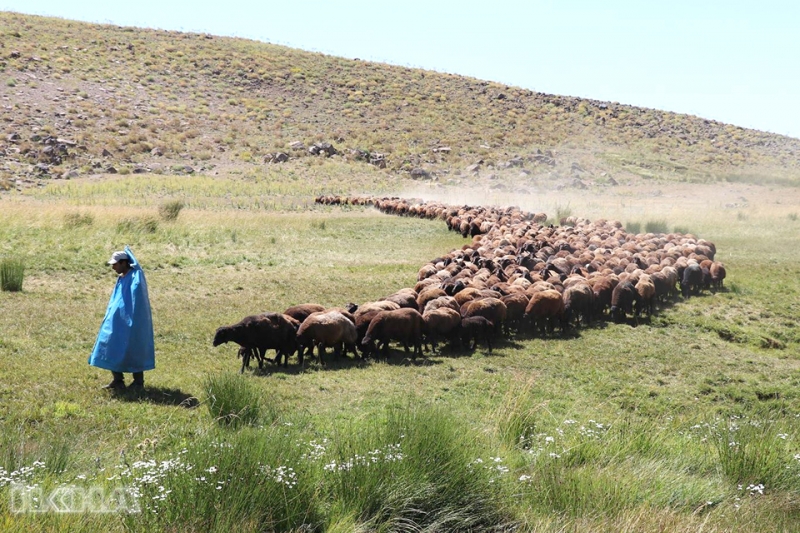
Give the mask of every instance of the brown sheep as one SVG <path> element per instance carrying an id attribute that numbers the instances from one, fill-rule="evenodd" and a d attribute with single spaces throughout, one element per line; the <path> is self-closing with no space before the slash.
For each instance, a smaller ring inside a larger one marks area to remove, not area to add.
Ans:
<path id="1" fill-rule="evenodd" d="M 501 300 L 506 306 L 507 311 L 505 325 L 507 333 L 510 333 L 510 329 L 513 328 L 518 331 L 521 327 L 524 314 L 530 299 L 528 295 L 523 292 L 521 293 L 512 293 L 501 298 Z"/>
<path id="2" fill-rule="evenodd" d="M 639 279 L 635 286 L 640 298 L 637 310 L 638 315 L 643 309 L 648 316 L 650 316 L 654 313 L 656 290 L 655 285 L 650 275 L 644 274 Z"/>
<path id="3" fill-rule="evenodd" d="M 561 293 L 555 290 L 545 290 L 532 294 L 525 312 L 525 320 L 530 323 L 534 331 L 538 330 L 542 332 L 548 331 L 552 333 L 558 323 L 563 329 L 564 303 Z"/>
<path id="4" fill-rule="evenodd" d="M 416 299 L 418 295 L 414 289 L 410 288 L 404 288 L 387 297 L 386 297 L 381 300 L 395 302 L 402 308 L 408 308 L 417 309 Z"/>
<path id="5" fill-rule="evenodd" d="M 495 328 L 496 333 L 500 333 L 507 316 L 507 308 L 503 301 L 498 298 L 490 297 L 473 300 L 462 306 L 461 311 L 462 317 L 466 318 L 474 316 L 482 316 L 493 323 Z"/>
<path id="6" fill-rule="evenodd" d="M 442 296 L 447 296 L 446 292 L 440 288 L 427 288 L 422 291 L 417 298 L 417 311 L 423 312 L 428 302 Z"/>
<path id="7" fill-rule="evenodd" d="M 326 311 L 310 314 L 300 326 L 297 332 L 297 337 L 301 354 L 304 347 L 318 346 L 319 359 L 320 363 L 324 364 L 325 347 L 333 346 L 336 353 L 346 355 L 348 349 L 354 356 L 358 356 L 355 347 L 357 336 L 355 324 L 342 313 L 335 311 Z M 342 351 L 342 344 L 345 349 Z"/>
<path id="8" fill-rule="evenodd" d="M 287 359 L 297 348 L 296 334 L 298 327 L 298 323 L 288 316 L 280 313 L 265 313 L 260 315 L 247 316 L 238 323 L 231 326 L 224 326 L 217 329 L 213 342 L 214 347 L 229 342 L 234 342 L 240 345 L 239 355 L 242 356 L 243 362 L 240 372 L 244 372 L 244 368 L 249 366 L 250 355 L 255 354 L 259 361 L 259 368 L 263 368 L 263 363 L 267 350 L 272 349 L 276 350 L 275 362 L 280 362 L 281 354 Z"/>
<path id="9" fill-rule="evenodd" d="M 401 308 L 401 306 L 395 302 L 387 300 L 380 300 L 382 301 L 370 302 L 360 305 L 353 314 L 355 321 L 361 315 L 375 311 L 393 310 Z"/>
<path id="10" fill-rule="evenodd" d="M 595 315 L 600 316 L 604 315 L 606 310 L 611 307 L 612 297 L 613 291 L 618 282 L 616 277 L 606 276 L 598 277 L 593 283 L 592 288 L 594 294 L 595 310 Z"/>
<path id="11" fill-rule="evenodd" d="M 447 338 L 452 340 L 459 330 L 461 323 L 461 316 L 459 312 L 449 307 L 443 307 L 431 310 L 423 314 L 424 326 L 427 341 L 430 341 L 433 353 L 436 353 L 437 341 L 441 338 Z"/>
<path id="12" fill-rule="evenodd" d="M 428 312 L 436 309 L 443 308 L 450 308 L 458 312 L 460 309 L 460 307 L 455 299 L 451 296 L 441 296 L 427 302 L 425 308 L 422 312 L 423 315 Z"/>
<path id="13" fill-rule="evenodd" d="M 422 333 L 424 325 L 422 316 L 416 309 L 402 308 L 394 311 L 382 311 L 373 318 L 361 343 L 366 347 L 367 353 L 374 353 L 375 343 L 382 344 L 382 351 L 384 355 L 388 354 L 388 344 L 390 340 L 401 341 L 407 354 L 409 350 L 408 344 L 413 344 L 414 350 L 412 358 L 422 354 Z"/>
<path id="14" fill-rule="evenodd" d="M 710 267 L 711 282 L 711 286 L 714 291 L 719 290 L 723 288 L 723 283 L 726 276 L 726 270 L 722 262 L 714 261 Z"/>
<path id="15" fill-rule="evenodd" d="M 417 281 L 421 281 L 432 276 L 436 274 L 437 272 L 435 265 L 429 263 L 420 268 L 419 273 L 418 271 Z"/>
<path id="16" fill-rule="evenodd" d="M 670 280 L 668 275 L 661 271 L 656 271 L 649 275 L 655 289 L 655 301 L 665 301 L 669 298 L 671 293 Z"/>
<path id="17" fill-rule="evenodd" d="M 455 294 L 454 297 L 460 308 L 465 303 L 474 299 L 480 297 L 480 289 L 473 287 L 469 287 Z"/>
<path id="18" fill-rule="evenodd" d="M 592 287 L 584 280 L 583 282 L 570 284 L 565 290 L 562 296 L 564 303 L 564 321 L 568 326 L 574 318 L 577 326 L 582 321 L 589 326 L 593 317 L 594 309 L 594 293 Z"/>
<path id="19" fill-rule="evenodd" d="M 313 303 L 307 303 L 305 304 L 301 304 L 289 307 L 284 312 L 284 314 L 288 315 L 299 321 L 301 323 L 311 314 L 315 312 L 320 312 L 325 310 L 325 307 L 321 305 Z"/>

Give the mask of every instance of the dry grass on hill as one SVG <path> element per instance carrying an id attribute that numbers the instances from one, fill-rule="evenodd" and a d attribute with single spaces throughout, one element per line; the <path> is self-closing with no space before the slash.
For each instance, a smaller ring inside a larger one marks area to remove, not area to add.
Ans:
<path id="1" fill-rule="evenodd" d="M 778 182 L 796 184 L 800 178 L 800 140 L 732 126 L 695 117 L 613 103 L 544 94 L 465 77 L 321 55 L 243 39 L 93 24 L 0 12 L 0 102 L 4 110 L 0 149 L 6 154 L 0 177 L 8 188 L 19 177 L 56 177 L 118 172 L 205 173 L 256 170 L 280 151 L 295 159 L 311 158 L 307 148 L 316 142 L 329 142 L 340 152 L 335 157 L 357 171 L 371 162 L 422 180 L 491 181 L 508 175 L 523 181 L 537 179 L 568 185 L 649 180 Z M 298 141 L 304 148 L 290 148 Z"/>

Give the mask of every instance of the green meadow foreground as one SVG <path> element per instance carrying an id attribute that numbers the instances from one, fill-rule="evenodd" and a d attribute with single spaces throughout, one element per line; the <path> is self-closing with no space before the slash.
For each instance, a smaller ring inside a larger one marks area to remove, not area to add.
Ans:
<path id="1" fill-rule="evenodd" d="M 515 196 L 442 187 L 409 190 L 404 194 L 455 203 L 515 205 L 531 210 L 619 220 L 628 226 L 656 221 L 714 242 L 728 272 L 725 291 L 680 301 L 637 325 L 599 323 L 566 337 L 521 336 L 499 344 L 493 353 L 448 351 L 413 362 L 397 349 L 385 360 L 332 359 L 324 368 L 312 359 L 301 369 L 293 357 L 288 368 L 271 366 L 239 375 L 234 345 L 211 346 L 214 330 L 249 315 L 313 301 L 330 307 L 374 300 L 415 283 L 417 269 L 428 260 L 467 242 L 440 222 L 385 216 L 372 209 L 314 207 L 312 195 L 292 196 L 293 184 L 194 177 L 133 176 L 103 180 L 78 180 L 0 197 L 0 258 L 21 258 L 26 266 L 22 292 L 0 292 L 0 531 L 418 531 L 713 531 L 800 530 L 800 250 L 800 193 L 793 187 L 664 184 L 646 189 L 624 188 Z M 106 256 L 128 243 L 146 269 L 156 334 L 156 370 L 145 374 L 147 393 L 114 395 L 100 389 L 111 376 L 86 364 L 114 282 Z M 74 498 L 63 505 L 83 512 L 59 513 L 47 496 L 66 487 Z M 174 222 L 159 216 L 159 207 L 175 199 L 186 204 Z"/>

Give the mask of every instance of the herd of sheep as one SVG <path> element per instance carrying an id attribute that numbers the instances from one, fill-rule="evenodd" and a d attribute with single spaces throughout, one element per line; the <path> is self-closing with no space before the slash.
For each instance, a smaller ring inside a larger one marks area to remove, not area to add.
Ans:
<path id="1" fill-rule="evenodd" d="M 527 212 L 515 207 L 504 208 L 459 206 L 395 198 L 322 196 L 316 199 L 316 203 L 335 205 L 346 204 L 372 206 L 387 214 L 444 220 L 448 228 L 471 240 L 468 244 L 432 260 L 420 268 L 415 286 L 399 290 L 377 301 L 334 308 L 309 303 L 293 306 L 280 313 L 272 312 L 249 316 L 236 324 L 218 328 L 212 344 L 238 343 L 243 370 L 254 356 L 262 368 L 268 349 L 277 351 L 273 362 L 286 365 L 290 356 L 297 354 L 299 363 L 317 347 L 321 364 L 327 347 L 332 347 L 337 355 L 372 356 L 379 351 L 386 355 L 390 341 L 401 343 L 407 353 L 413 347 L 412 357 L 423 354 L 423 342 L 436 352 L 438 342 L 449 342 L 454 349 L 465 342 L 472 350 L 482 339 L 490 352 L 494 337 L 521 333 L 550 335 L 604 319 L 619 321 L 652 315 L 658 303 L 676 300 L 680 292 L 685 299 L 705 289 L 716 290 L 722 288 L 726 272 L 723 264 L 714 260 L 716 250 L 713 243 L 684 234 L 628 234 L 619 222 L 568 217 L 557 225 L 547 224 L 547 215 Z"/>

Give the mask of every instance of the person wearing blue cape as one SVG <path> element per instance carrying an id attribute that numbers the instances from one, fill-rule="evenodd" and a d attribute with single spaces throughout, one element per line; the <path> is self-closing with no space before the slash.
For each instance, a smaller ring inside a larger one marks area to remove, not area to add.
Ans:
<path id="1" fill-rule="evenodd" d="M 103 388 L 114 389 L 125 389 L 123 372 L 133 373 L 133 381 L 128 388 L 135 390 L 142 390 L 144 386 L 143 372 L 155 368 L 154 338 L 151 311 L 146 281 L 143 270 L 127 245 L 123 251 L 115 251 L 108 263 L 118 275 L 117 281 L 109 302 L 95 345 L 88 361 L 90 365 L 112 371 L 113 380 Z"/>

